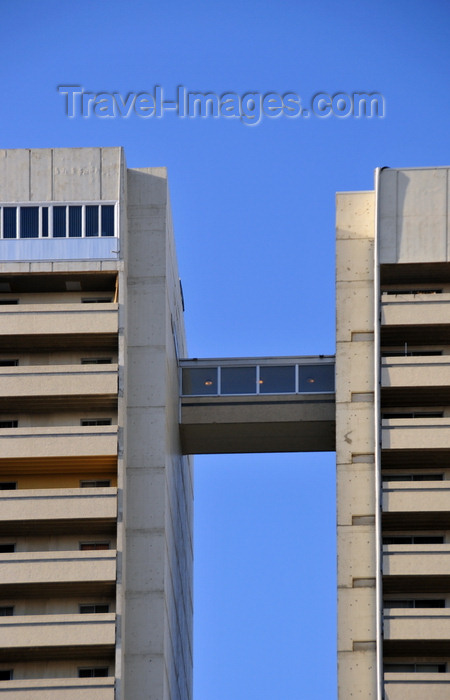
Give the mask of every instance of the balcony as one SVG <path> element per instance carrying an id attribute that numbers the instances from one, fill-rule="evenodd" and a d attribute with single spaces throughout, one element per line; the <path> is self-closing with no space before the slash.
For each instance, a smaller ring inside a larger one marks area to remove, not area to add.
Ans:
<path id="1" fill-rule="evenodd" d="M 416 343 L 423 344 L 424 332 L 427 328 L 427 338 L 429 343 L 447 342 L 450 337 L 450 293 L 431 294 L 427 293 L 418 293 L 416 294 L 402 294 L 383 296 L 381 307 L 382 344 L 389 345 L 408 343 Z"/>
<path id="2" fill-rule="evenodd" d="M 448 700 L 450 692 L 450 674 L 438 673 L 385 673 L 384 680 L 385 700 L 425 700 Z"/>
<path id="3" fill-rule="evenodd" d="M 385 594 L 398 594 L 441 593 L 450 586 L 450 544 L 421 544 L 406 545 L 383 545 L 383 590 Z"/>
<path id="4" fill-rule="evenodd" d="M 98 303 L 92 304 L 80 303 L 62 304 L 32 304 L 0 305 L 0 324 L 3 332 L 0 338 L 0 348 L 4 351 L 31 348 L 41 348 L 72 347 L 76 344 L 79 348 L 99 345 L 99 338 L 103 338 L 103 343 L 107 342 L 111 344 L 116 341 L 118 329 L 118 305 L 113 303 Z"/>
<path id="5" fill-rule="evenodd" d="M 2 681 L 0 689 L 2 700 L 39 700 L 114 700 L 114 676 L 104 678 L 57 678 Z"/>
<path id="6" fill-rule="evenodd" d="M 33 659 L 50 654 L 53 659 L 59 655 L 74 658 L 93 654 L 97 655 L 110 652 L 115 643 L 115 613 L 105 613 L 103 614 L 41 615 L 3 617 L 0 626 L 1 641 L 0 658 L 2 662 L 8 659 L 15 660 L 31 655 Z"/>
<path id="7" fill-rule="evenodd" d="M 115 526 L 117 510 L 117 488 L 73 488 L 71 489 L 32 489 L 0 491 L 0 532 L 4 537 L 8 534 L 21 535 L 73 532 L 83 532 L 98 533 L 111 530 Z"/>
<path id="8" fill-rule="evenodd" d="M 76 410 L 81 407 L 85 410 L 89 408 L 106 409 L 117 406 L 117 377 L 118 367 L 115 363 L 105 365 L 82 365 L 28 366 L 6 367 L 0 368 L 0 408 L 10 413 L 17 411 L 31 411 L 45 408 L 49 411 L 61 408 Z"/>
<path id="9" fill-rule="evenodd" d="M 431 609 L 412 609 L 390 608 L 387 614 L 384 615 L 384 639 L 391 642 L 398 641 L 450 640 L 450 608 Z"/>
<path id="10" fill-rule="evenodd" d="M 115 589 L 116 569 L 116 550 L 82 551 L 74 551 L 18 552 L 7 554 L 0 554 L 0 594 L 3 598 L 20 595 L 27 595 L 42 594 L 45 589 L 45 596 L 50 596 L 71 586 L 77 594 L 84 593 L 88 594 L 104 592 L 108 594 Z"/>
<path id="11" fill-rule="evenodd" d="M 450 403 L 450 356 L 444 355 L 442 356 L 388 357 L 383 359 L 381 376 L 382 392 L 382 406 L 427 405 L 445 405 Z"/>
<path id="12" fill-rule="evenodd" d="M 1 429 L 0 436 L 2 447 L 0 459 L 0 467 L 18 469 L 22 467 L 40 466 L 48 470 L 53 463 L 59 463 L 59 470 L 63 459 L 65 468 L 75 462 L 79 467 L 85 463 L 110 466 L 115 463 L 117 456 L 117 426 L 70 426 L 61 426 L 20 428 Z"/>
<path id="13" fill-rule="evenodd" d="M 382 504 L 383 516 L 383 526 L 387 529 L 407 529 L 411 528 L 434 529 L 446 529 L 450 527 L 450 481 L 421 481 L 419 482 L 393 482 L 383 488 Z"/>
<path id="14" fill-rule="evenodd" d="M 425 466 L 441 464 L 447 464 L 450 456 L 450 417 L 420 417 L 416 418 L 391 418 L 382 420 L 382 456 L 383 466 Z"/>

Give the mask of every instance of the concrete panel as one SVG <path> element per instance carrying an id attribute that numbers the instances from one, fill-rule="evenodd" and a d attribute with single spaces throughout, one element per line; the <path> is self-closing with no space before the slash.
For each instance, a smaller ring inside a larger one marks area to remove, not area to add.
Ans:
<path id="1" fill-rule="evenodd" d="M 103 147 L 101 151 L 101 199 L 107 201 L 117 201 L 120 199 L 121 184 L 121 179 L 126 177 L 124 162 L 124 158 L 123 149 L 119 147 Z"/>
<path id="2" fill-rule="evenodd" d="M 2 700 L 16 700 L 19 696 L 20 700 L 114 700 L 114 677 L 108 678 L 85 678 L 81 679 L 75 678 L 66 679 L 62 678 L 56 678 L 24 680 L 16 680 L 5 683 L 1 690 L 2 694 Z"/>
<path id="3" fill-rule="evenodd" d="M 338 354 L 336 360 L 339 370 L 336 374 L 336 394 L 339 398 L 339 402 L 350 402 L 353 393 L 368 393 L 374 391 L 374 375 L 373 342 L 366 341 L 358 342 L 339 343 L 337 350 Z"/>
<path id="4" fill-rule="evenodd" d="M 346 464 L 342 465 L 338 464 L 337 469 L 337 502 L 339 506 L 337 517 L 339 525 L 352 525 L 352 520 L 354 516 L 358 517 L 365 516 L 374 516 L 375 512 L 375 498 L 374 487 L 375 481 L 374 468 L 374 464 Z"/>
<path id="5" fill-rule="evenodd" d="M 81 304 L 26 304 L 14 306 L 0 306 L 0 321 L 3 335 L 22 335 L 92 333 L 117 333 L 118 328 L 117 315 L 118 305 L 111 303 L 101 303 L 89 305 Z"/>
<path id="6" fill-rule="evenodd" d="M 36 649 L 43 647 L 72 647 L 77 648 L 88 645 L 115 645 L 115 614 L 109 613 L 92 615 L 48 615 L 16 616 L 7 617 L 0 623 L 0 629 L 2 636 L 2 649 L 9 650 L 18 650 L 22 647 L 32 647 Z"/>
<path id="7" fill-rule="evenodd" d="M 339 698 L 357 700 L 376 700 L 377 696 L 376 687 L 376 656 L 375 649 L 352 652 L 342 652 L 338 653 L 338 679 L 339 683 L 338 688 Z"/>
<path id="8" fill-rule="evenodd" d="M 0 586 L 10 584 L 46 584 L 78 582 L 115 581 L 116 567 L 116 554 L 114 550 L 106 551 L 87 551 L 20 552 L 0 555 Z"/>
<path id="9" fill-rule="evenodd" d="M 413 262 L 440 262 L 447 260 L 447 168 L 435 169 L 409 169 L 395 171 L 396 187 L 396 210 L 394 215 L 393 208 L 394 189 L 393 184 L 394 174 L 387 170 L 382 171 L 380 190 L 380 229 L 381 245 L 383 253 L 382 262 L 408 263 Z M 393 259 L 393 248 L 388 252 L 389 247 L 388 238 L 392 240 L 393 224 L 391 219 L 396 216 L 396 229 L 397 239 L 395 259 Z"/>
<path id="10" fill-rule="evenodd" d="M 383 387 L 435 387 L 450 386 L 450 356 L 437 356 L 435 357 L 394 357 L 382 360 L 382 366 L 381 381 Z"/>
<path id="11" fill-rule="evenodd" d="M 375 617 L 372 613 L 376 603 L 375 588 L 340 588 L 338 591 L 338 608 L 340 611 L 340 617 L 341 623 L 338 630 L 338 647 L 339 651 L 352 651 L 354 643 L 375 642 L 376 633 L 375 624 Z"/>
<path id="12" fill-rule="evenodd" d="M 450 436 L 449 432 L 450 422 L 450 418 L 410 418 L 408 419 L 384 419 L 382 422 L 382 449 L 402 449 L 404 450 L 423 449 L 425 445 L 427 449 L 450 449 Z"/>
<path id="13" fill-rule="evenodd" d="M 357 402 L 353 403 L 336 403 L 336 447 L 338 463 L 345 464 L 350 464 L 353 460 L 352 458 L 353 454 L 373 454 L 374 450 L 374 435 L 373 402 Z"/>
<path id="14" fill-rule="evenodd" d="M 53 192 L 55 201 L 65 201 L 82 202 L 97 201 L 101 199 L 101 148 L 54 148 L 53 153 Z"/>
<path id="15" fill-rule="evenodd" d="M 338 282 L 336 285 L 337 301 L 339 310 L 336 320 L 336 332 L 337 342 L 347 341 L 351 341 L 352 337 L 352 333 L 365 333 L 373 331 L 373 285 L 369 282 Z"/>
<path id="16" fill-rule="evenodd" d="M 99 518 L 115 520 L 117 511 L 117 488 L 84 489 L 30 489 L 0 492 L 0 523 L 17 520 L 23 521 L 53 520 L 68 519 Z"/>
<path id="17" fill-rule="evenodd" d="M 408 610 L 391 608 L 388 614 L 384 616 L 384 639 L 390 641 L 403 640 L 442 640 L 450 638 L 450 609 L 430 609 L 425 612 L 423 609 L 414 609 Z"/>
<path id="18" fill-rule="evenodd" d="M 82 394 L 87 395 L 115 395 L 117 391 L 117 365 L 72 365 L 48 366 L 38 365 L 18 367 L 0 367 L 0 398 L 24 396 L 55 396 L 68 397 Z"/>
<path id="19" fill-rule="evenodd" d="M 373 239 L 362 239 L 354 240 L 340 240 L 337 250 L 336 267 L 336 276 L 339 281 L 354 281 L 373 280 L 374 260 L 374 243 Z"/>
<path id="20" fill-rule="evenodd" d="M 431 325 L 447 324 L 450 312 L 450 293 L 430 294 L 418 294 L 400 294 L 390 297 L 389 301 L 383 299 L 381 307 L 381 325 L 391 326 Z"/>
<path id="21" fill-rule="evenodd" d="M 375 577 L 376 570 L 375 559 L 375 530 L 374 526 L 360 525 L 362 526 L 342 526 L 338 527 L 338 586 L 352 588 L 354 579 L 367 579 Z"/>
<path id="22" fill-rule="evenodd" d="M 383 575 L 388 576 L 448 576 L 450 564 L 450 545 L 446 544 L 434 545 L 385 545 L 383 548 Z"/>
<path id="23" fill-rule="evenodd" d="M 385 700 L 421 700 L 448 700 L 450 686 L 449 681 L 446 677 L 447 674 L 431 673 L 385 673 L 384 678 Z"/>
<path id="24" fill-rule="evenodd" d="M 52 183 L 52 149 L 32 149 L 30 159 L 30 177 L 31 187 L 30 200 L 36 202 L 44 202 L 53 200 Z"/>
<path id="25" fill-rule="evenodd" d="M 337 240 L 345 239 L 374 238 L 374 207 L 375 193 L 371 191 L 363 192 L 338 193 L 336 197 L 336 234 Z"/>
<path id="26" fill-rule="evenodd" d="M 450 481 L 444 481 L 440 482 L 434 481 L 421 481 L 419 482 L 392 483 L 392 488 L 383 488 L 383 511 L 389 513 L 450 512 Z"/>
<path id="27" fill-rule="evenodd" d="M 30 198 L 30 176 L 29 169 L 30 151 L 27 149 L 0 150 L 0 189 L 2 202 L 27 202 Z"/>
<path id="28" fill-rule="evenodd" d="M 4 460 L 49 457 L 65 457 L 86 455 L 93 456 L 117 455 L 117 426 L 55 426 L 53 427 L 45 427 L 2 429 L 2 451 L 0 457 L 0 462 Z"/>

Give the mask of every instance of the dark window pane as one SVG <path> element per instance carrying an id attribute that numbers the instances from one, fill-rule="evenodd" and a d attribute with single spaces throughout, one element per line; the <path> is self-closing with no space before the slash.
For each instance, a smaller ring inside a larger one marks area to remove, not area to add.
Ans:
<path id="1" fill-rule="evenodd" d="M 20 238 L 38 238 L 39 234 L 39 225 L 38 221 L 39 209 L 38 207 L 20 207 Z"/>
<path id="2" fill-rule="evenodd" d="M 13 543 L 3 543 L 1 544 L 0 545 L 0 553 L 11 553 L 15 552 L 15 544 Z"/>
<path id="3" fill-rule="evenodd" d="M 101 236 L 114 236 L 114 205 L 101 205 Z"/>
<path id="4" fill-rule="evenodd" d="M 17 236 L 16 208 L 17 207 L 3 207 L 3 238 L 16 238 Z"/>
<path id="5" fill-rule="evenodd" d="M 317 392 L 334 392 L 334 364 L 321 364 L 319 365 L 303 365 L 299 366 L 299 391 L 304 393 Z"/>
<path id="6" fill-rule="evenodd" d="M 81 237 L 82 229 L 81 225 L 82 219 L 82 206 L 69 206 L 69 237 Z"/>
<path id="7" fill-rule="evenodd" d="M 0 670 L 0 681 L 5 681 L 12 680 L 13 678 L 13 670 L 11 669 L 7 669 L 9 670 Z"/>
<path id="8" fill-rule="evenodd" d="M 15 482 L 10 481 L 6 481 L 4 482 L 0 482 L 0 490 L 15 490 L 17 487 L 17 483 Z"/>
<path id="9" fill-rule="evenodd" d="M 217 380 L 217 367 L 212 368 L 184 368 L 182 371 L 182 393 L 185 395 L 206 395 L 217 394 L 218 389 Z"/>
<path id="10" fill-rule="evenodd" d="M 221 370 L 221 394 L 256 394 L 256 367 L 223 367 Z"/>
<path id="11" fill-rule="evenodd" d="M 291 393 L 295 392 L 295 366 L 261 366 L 260 370 L 259 389 L 260 393 Z"/>
<path id="12" fill-rule="evenodd" d="M 98 236 L 99 232 L 98 223 L 98 214 L 99 206 L 86 205 L 86 236 Z"/>
<path id="13" fill-rule="evenodd" d="M 0 609 L 0 616 L 13 616 L 14 612 L 14 607 L 12 606 L 1 606 Z"/>
<path id="14" fill-rule="evenodd" d="M 66 237 L 66 206 L 53 206 L 53 237 Z"/>
<path id="15" fill-rule="evenodd" d="M 42 207 L 42 237 L 48 237 L 48 207 Z"/>
<path id="16" fill-rule="evenodd" d="M 85 668 L 79 669 L 78 674 L 79 678 L 88 677 L 108 677 L 108 667 L 98 667 L 96 668 Z"/>

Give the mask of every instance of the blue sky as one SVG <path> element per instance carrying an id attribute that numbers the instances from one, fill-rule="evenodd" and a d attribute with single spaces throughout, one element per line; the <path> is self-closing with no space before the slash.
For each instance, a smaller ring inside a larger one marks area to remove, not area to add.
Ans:
<path id="1" fill-rule="evenodd" d="M 444 0 L 341 0 L 194 1 L 84 0 L 71 4 L 53 0 L 2 0 L 0 148 L 124 145 L 129 167 L 167 165 L 169 172 L 179 262 L 186 303 L 186 324 L 191 357 L 319 354 L 334 353 L 334 200 L 336 191 L 372 189 L 374 167 L 449 165 L 449 4 Z M 319 700 L 336 698 L 335 653 L 335 488 L 333 455 L 263 455 L 196 458 L 196 503 L 195 700 Z M 195 92 L 298 94 L 306 105 L 316 93 L 378 92 L 385 97 L 385 118 L 267 118 L 250 127 L 237 118 L 180 118 L 169 112 L 162 118 L 67 118 L 58 85 L 81 85 L 87 92 L 151 93 L 158 84 L 172 100 L 179 84 Z"/>

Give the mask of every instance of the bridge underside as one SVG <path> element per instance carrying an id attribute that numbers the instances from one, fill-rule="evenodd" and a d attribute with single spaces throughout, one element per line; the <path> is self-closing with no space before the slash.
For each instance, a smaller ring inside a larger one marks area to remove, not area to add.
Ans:
<path id="1" fill-rule="evenodd" d="M 181 399 L 181 420 L 180 429 L 183 454 L 255 453 L 335 451 L 335 393 L 309 395 L 231 396 L 186 396 Z"/>

